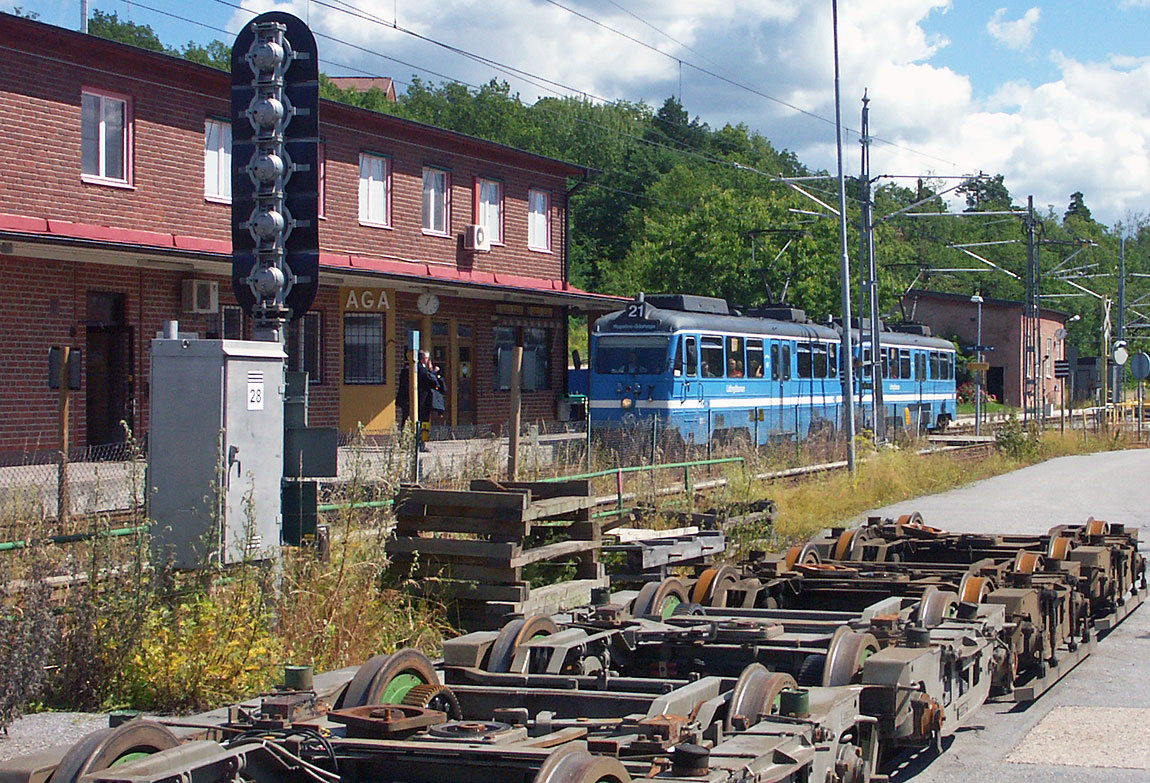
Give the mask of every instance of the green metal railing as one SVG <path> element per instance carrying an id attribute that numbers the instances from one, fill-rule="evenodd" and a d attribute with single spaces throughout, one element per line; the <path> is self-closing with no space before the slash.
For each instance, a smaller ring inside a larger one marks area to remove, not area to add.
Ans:
<path id="1" fill-rule="evenodd" d="M 27 548 L 36 544 L 65 544 L 107 537 L 111 538 L 138 534 L 147 530 L 149 526 L 143 525 L 112 529 L 90 533 L 80 533 L 52 536 L 36 541 L 27 541 L 21 540 L 6 542 L 0 542 L 0 551 L 13 551 Z"/>

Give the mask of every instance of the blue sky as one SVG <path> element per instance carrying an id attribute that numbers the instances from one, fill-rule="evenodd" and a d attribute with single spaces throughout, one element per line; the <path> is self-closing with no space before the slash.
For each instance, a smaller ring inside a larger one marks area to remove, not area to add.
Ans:
<path id="1" fill-rule="evenodd" d="M 1081 190 L 1097 218 L 1111 224 L 1142 219 L 1150 205 L 1150 0 L 992 0 L 840 0 L 839 22 L 847 169 L 858 170 L 857 126 L 863 89 L 870 98 L 873 174 L 954 176 L 976 172 L 1001 173 L 1018 202 L 1033 194 L 1037 206 L 1063 212 L 1073 191 Z M 688 110 L 713 126 L 744 122 L 815 168 L 834 169 L 831 0 L 286 0 L 90 0 L 90 5 L 154 27 L 166 43 L 203 42 L 225 34 L 160 14 L 153 8 L 230 31 L 256 11 L 279 8 L 307 18 L 317 32 L 324 70 L 332 75 L 362 72 L 395 77 L 401 88 L 414 72 L 437 82 L 444 76 L 474 84 L 506 78 L 525 100 L 574 91 L 605 99 L 643 100 L 657 106 L 669 95 L 680 95 Z M 17 3 L 49 23 L 77 27 L 80 0 L 0 0 L 5 9 Z M 549 82 L 517 77 L 422 41 L 414 32 L 541 77 Z M 375 17 L 381 24 L 347 12 L 350 7 Z"/>

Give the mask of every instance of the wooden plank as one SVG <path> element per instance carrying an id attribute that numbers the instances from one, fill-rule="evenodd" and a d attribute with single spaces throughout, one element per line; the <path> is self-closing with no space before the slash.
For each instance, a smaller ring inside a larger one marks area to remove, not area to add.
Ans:
<path id="1" fill-rule="evenodd" d="M 664 530 L 654 530 L 642 528 L 620 527 L 615 528 L 611 531 L 611 535 L 617 537 L 621 544 L 650 541 L 658 539 L 673 538 L 684 536 L 693 535 L 699 532 L 699 528 L 695 526 L 690 526 Z"/>
<path id="2" fill-rule="evenodd" d="M 517 557 L 521 551 L 520 544 L 508 542 L 489 542 L 469 540 L 438 538 L 420 538 L 400 537 L 386 541 L 385 548 L 388 554 L 411 554 L 417 552 L 422 556 L 459 557 L 476 559 L 497 560 L 503 563 Z"/>
<path id="3" fill-rule="evenodd" d="M 420 488 L 401 489 L 396 498 L 396 503 L 419 503 L 431 506 L 459 506 L 473 508 L 513 509 L 526 509 L 530 501 L 530 492 L 493 492 L 442 490 Z"/>
<path id="4" fill-rule="evenodd" d="M 522 582 L 521 569 L 516 567 L 509 568 L 454 562 L 449 563 L 421 558 L 416 566 L 412 568 L 410 559 L 400 555 L 393 558 L 394 566 L 400 569 L 406 568 L 413 571 L 413 577 L 437 577 L 451 579 L 467 580 L 492 584 L 517 584 Z"/>
<path id="5" fill-rule="evenodd" d="M 402 534 L 427 532 L 469 533 L 475 535 L 492 535 L 521 539 L 530 533 L 531 523 L 527 521 L 509 521 L 450 516 L 430 515 L 414 515 L 402 514 L 397 516 L 396 531 Z"/>
<path id="6" fill-rule="evenodd" d="M 594 499 L 587 497 L 559 497 L 542 500 L 533 501 L 524 513 L 524 518 L 531 519 L 541 519 L 554 518 L 572 514 L 594 507 Z"/>
<path id="7" fill-rule="evenodd" d="M 511 559 L 510 565 L 516 567 L 543 560 L 547 560 L 588 551 L 595 551 L 599 545 L 596 541 L 572 540 L 550 544 L 535 548 L 524 550 Z"/>
<path id="8" fill-rule="evenodd" d="M 486 479 L 476 479 L 471 482 L 470 490 L 478 491 L 529 490 L 533 500 L 546 499 L 567 496 L 578 496 L 589 497 L 591 493 L 591 482 L 587 479 L 580 479 L 555 482 L 538 482 L 516 481 L 498 482 Z"/>

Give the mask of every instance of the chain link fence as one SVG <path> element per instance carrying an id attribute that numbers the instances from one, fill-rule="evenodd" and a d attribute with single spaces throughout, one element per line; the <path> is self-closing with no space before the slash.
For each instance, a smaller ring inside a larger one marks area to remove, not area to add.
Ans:
<path id="1" fill-rule="evenodd" d="M 749 468 L 758 471 L 841 460 L 845 455 L 845 443 L 832 435 L 814 436 L 802 442 L 783 438 L 766 445 L 754 444 L 750 438 L 728 438 L 700 444 L 684 441 L 678 432 L 648 418 L 607 426 L 592 425 L 590 434 L 586 422 L 540 422 L 524 425 L 519 439 L 516 477 L 520 480 L 539 480 L 672 463 L 694 463 L 739 456 Z M 62 471 L 58 451 L 43 450 L 0 453 L 0 526 L 12 527 L 33 520 L 59 519 L 59 499 L 66 498 L 69 517 L 139 511 L 145 499 L 146 456 L 132 443 L 72 449 Z M 410 433 L 370 435 L 345 433 L 339 439 L 338 476 L 320 479 L 330 497 L 351 483 L 377 486 L 387 492 L 405 481 L 446 488 L 465 488 L 473 478 L 509 478 L 509 441 L 505 427 L 432 427 L 429 441 L 420 445 Z M 620 492 L 619 484 L 639 481 L 629 475 L 624 479 L 595 476 L 595 488 L 607 494 Z"/>

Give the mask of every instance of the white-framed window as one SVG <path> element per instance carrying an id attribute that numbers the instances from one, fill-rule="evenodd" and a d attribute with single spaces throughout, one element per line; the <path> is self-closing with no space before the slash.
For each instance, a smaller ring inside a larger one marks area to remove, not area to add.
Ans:
<path id="1" fill-rule="evenodd" d="M 528 196 L 529 217 L 528 222 L 528 249 L 543 251 L 551 251 L 550 208 L 550 193 L 539 189 L 530 189 Z"/>
<path id="2" fill-rule="evenodd" d="M 502 232 L 503 222 L 503 187 L 501 182 L 489 179 L 478 178 L 476 188 L 476 223 L 484 227 L 492 244 L 502 244 L 503 240 Z"/>
<path id="3" fill-rule="evenodd" d="M 84 90 L 81 99 L 81 171 L 83 178 L 113 184 L 130 184 L 131 178 L 131 107 L 127 97 L 106 93 Z"/>
<path id="4" fill-rule="evenodd" d="M 232 136 L 230 123 L 216 119 L 206 119 L 205 124 L 204 190 L 205 200 L 231 203 L 231 158 Z"/>
<path id="5" fill-rule="evenodd" d="M 359 201 L 359 219 L 362 224 L 390 227 L 391 223 L 391 163 L 390 158 L 378 154 L 360 153 Z"/>
<path id="6" fill-rule="evenodd" d="M 443 235 L 448 234 L 450 227 L 448 216 L 450 203 L 449 190 L 450 181 L 449 172 L 443 169 L 426 167 L 423 169 L 422 190 L 422 225 L 424 232 Z"/>

